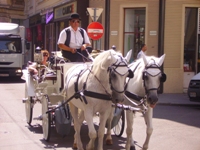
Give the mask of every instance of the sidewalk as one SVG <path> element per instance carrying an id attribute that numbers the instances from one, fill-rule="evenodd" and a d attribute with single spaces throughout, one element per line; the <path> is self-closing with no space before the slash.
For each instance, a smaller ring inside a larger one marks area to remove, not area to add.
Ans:
<path id="1" fill-rule="evenodd" d="M 200 106 L 200 99 L 199 102 L 194 102 L 189 100 L 188 95 L 184 93 L 170 93 L 172 94 L 168 93 L 167 94 L 163 93 L 165 94 L 159 94 L 159 97 L 158 104 L 163 105 L 173 105 L 188 106 Z"/>

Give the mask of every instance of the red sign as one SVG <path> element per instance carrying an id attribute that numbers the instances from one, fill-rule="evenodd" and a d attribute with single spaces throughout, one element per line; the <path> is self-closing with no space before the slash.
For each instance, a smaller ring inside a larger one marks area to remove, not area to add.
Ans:
<path id="1" fill-rule="evenodd" d="M 104 30 L 102 24 L 101 24 L 98 22 L 93 22 L 89 24 L 87 28 L 87 32 L 89 37 L 94 40 L 96 40 L 100 39 L 103 35 Z"/>
<path id="2" fill-rule="evenodd" d="M 37 29 L 38 33 L 37 39 L 38 41 L 42 41 L 42 26 L 41 25 L 37 25 Z"/>
<path id="3" fill-rule="evenodd" d="M 32 40 L 32 36 L 31 29 L 30 28 L 26 28 L 26 37 L 27 41 L 31 42 L 30 41 Z"/>

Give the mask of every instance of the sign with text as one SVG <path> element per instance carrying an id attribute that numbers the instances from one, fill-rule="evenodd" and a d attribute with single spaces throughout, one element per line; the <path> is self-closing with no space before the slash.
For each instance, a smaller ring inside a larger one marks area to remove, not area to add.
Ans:
<path id="1" fill-rule="evenodd" d="M 103 36 L 104 30 L 104 29 L 101 23 L 97 22 L 93 22 L 89 24 L 87 28 L 87 32 L 89 37 L 94 40 L 98 40 L 99 39 Z"/>

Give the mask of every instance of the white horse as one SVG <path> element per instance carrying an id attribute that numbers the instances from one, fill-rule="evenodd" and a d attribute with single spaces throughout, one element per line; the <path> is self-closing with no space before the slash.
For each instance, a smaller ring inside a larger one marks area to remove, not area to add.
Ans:
<path id="1" fill-rule="evenodd" d="M 126 82 L 126 78 L 133 76 L 132 71 L 129 70 L 126 59 L 122 57 L 121 53 L 116 52 L 113 50 L 109 50 L 99 54 L 94 60 L 92 65 L 79 64 L 72 67 L 67 71 L 65 79 L 65 89 L 67 97 L 66 98 L 74 97 L 69 103 L 71 114 L 73 118 L 74 122 L 74 127 L 75 131 L 73 148 L 78 148 L 78 150 L 83 150 L 83 147 L 80 136 L 80 130 L 83 120 L 85 119 L 87 123 L 89 130 L 89 136 L 90 140 L 86 147 L 87 150 L 93 150 L 95 146 L 94 144 L 97 134 L 93 122 L 93 117 L 96 112 L 99 112 L 100 118 L 100 125 L 98 131 L 98 150 L 103 150 L 103 139 L 105 128 L 106 121 L 110 114 L 112 106 L 112 102 L 116 103 L 124 100 L 124 87 Z M 82 110 L 83 112 L 81 116 L 78 115 L 78 108 Z M 75 97 L 73 96 L 75 92 Z"/>
<path id="2" fill-rule="evenodd" d="M 158 91 L 161 82 L 165 82 L 166 78 L 166 75 L 162 72 L 161 67 L 164 61 L 165 55 L 166 54 L 163 55 L 159 58 L 152 56 L 145 56 L 143 53 L 142 58 L 141 58 L 130 64 L 129 67 L 133 72 L 134 73 L 134 77 L 130 79 L 127 79 L 127 88 L 125 92 L 126 96 L 131 99 L 132 99 L 132 102 L 128 100 L 124 100 L 123 104 L 128 105 L 142 107 L 142 103 L 140 100 L 144 98 L 146 99 L 147 111 L 144 115 L 144 119 L 147 126 L 146 131 L 146 139 L 143 145 L 143 150 L 147 150 L 148 148 L 150 138 L 153 131 L 152 119 L 153 115 L 153 108 L 155 107 L 158 100 Z M 135 150 L 135 146 L 133 138 L 132 139 L 133 123 L 134 113 L 131 111 L 126 111 L 126 115 L 127 127 L 126 131 L 127 135 L 126 150 Z M 108 129 L 107 134 L 106 143 L 108 144 L 112 144 L 111 133 Z M 108 122 L 111 124 L 111 121 Z"/>

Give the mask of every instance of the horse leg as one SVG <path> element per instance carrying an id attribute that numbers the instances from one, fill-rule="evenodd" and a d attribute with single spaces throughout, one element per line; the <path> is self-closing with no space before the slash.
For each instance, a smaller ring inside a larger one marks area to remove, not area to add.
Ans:
<path id="1" fill-rule="evenodd" d="M 102 113 L 100 113 L 99 120 L 100 123 L 98 131 L 98 145 L 97 150 L 103 150 L 103 141 L 105 130 L 105 128 L 106 122 L 108 118 L 111 113 L 111 108 L 110 111 L 107 107 L 107 111 L 105 111 Z"/>
<path id="2" fill-rule="evenodd" d="M 107 123 L 107 127 L 106 140 L 106 144 L 108 145 L 112 145 L 113 143 L 111 135 L 111 125 L 114 114 L 114 109 L 112 106 L 111 111 L 111 112 L 106 123 Z"/>
<path id="3" fill-rule="evenodd" d="M 143 150 L 147 150 L 148 149 L 149 141 L 153 131 L 153 126 L 152 122 L 153 114 L 153 108 L 148 108 L 147 112 L 144 114 L 144 118 L 147 126 L 146 131 L 146 137 L 145 141 L 143 145 Z"/>
<path id="4" fill-rule="evenodd" d="M 78 108 L 73 105 L 72 103 L 69 103 L 71 115 L 72 115 L 74 123 L 74 131 L 75 129 L 74 140 L 73 149 L 85 150 L 83 148 L 83 147 L 80 136 L 80 131 L 81 125 L 78 118 Z"/>
<path id="5" fill-rule="evenodd" d="M 125 145 L 126 150 L 135 150 L 135 146 L 134 141 L 132 137 L 133 127 L 134 118 L 132 118 L 136 115 L 131 111 L 126 111 L 126 115 L 127 125 L 126 131 L 127 137 L 126 147 Z"/>
<path id="6" fill-rule="evenodd" d="M 96 146 L 94 146 L 96 138 L 97 138 L 97 134 L 95 128 L 94 129 L 93 118 L 93 110 L 90 108 L 91 109 L 87 108 L 86 109 L 84 112 L 84 116 L 88 126 L 89 131 L 88 135 L 89 135 L 90 140 L 86 147 L 86 150 L 94 150 L 94 147 Z"/>

